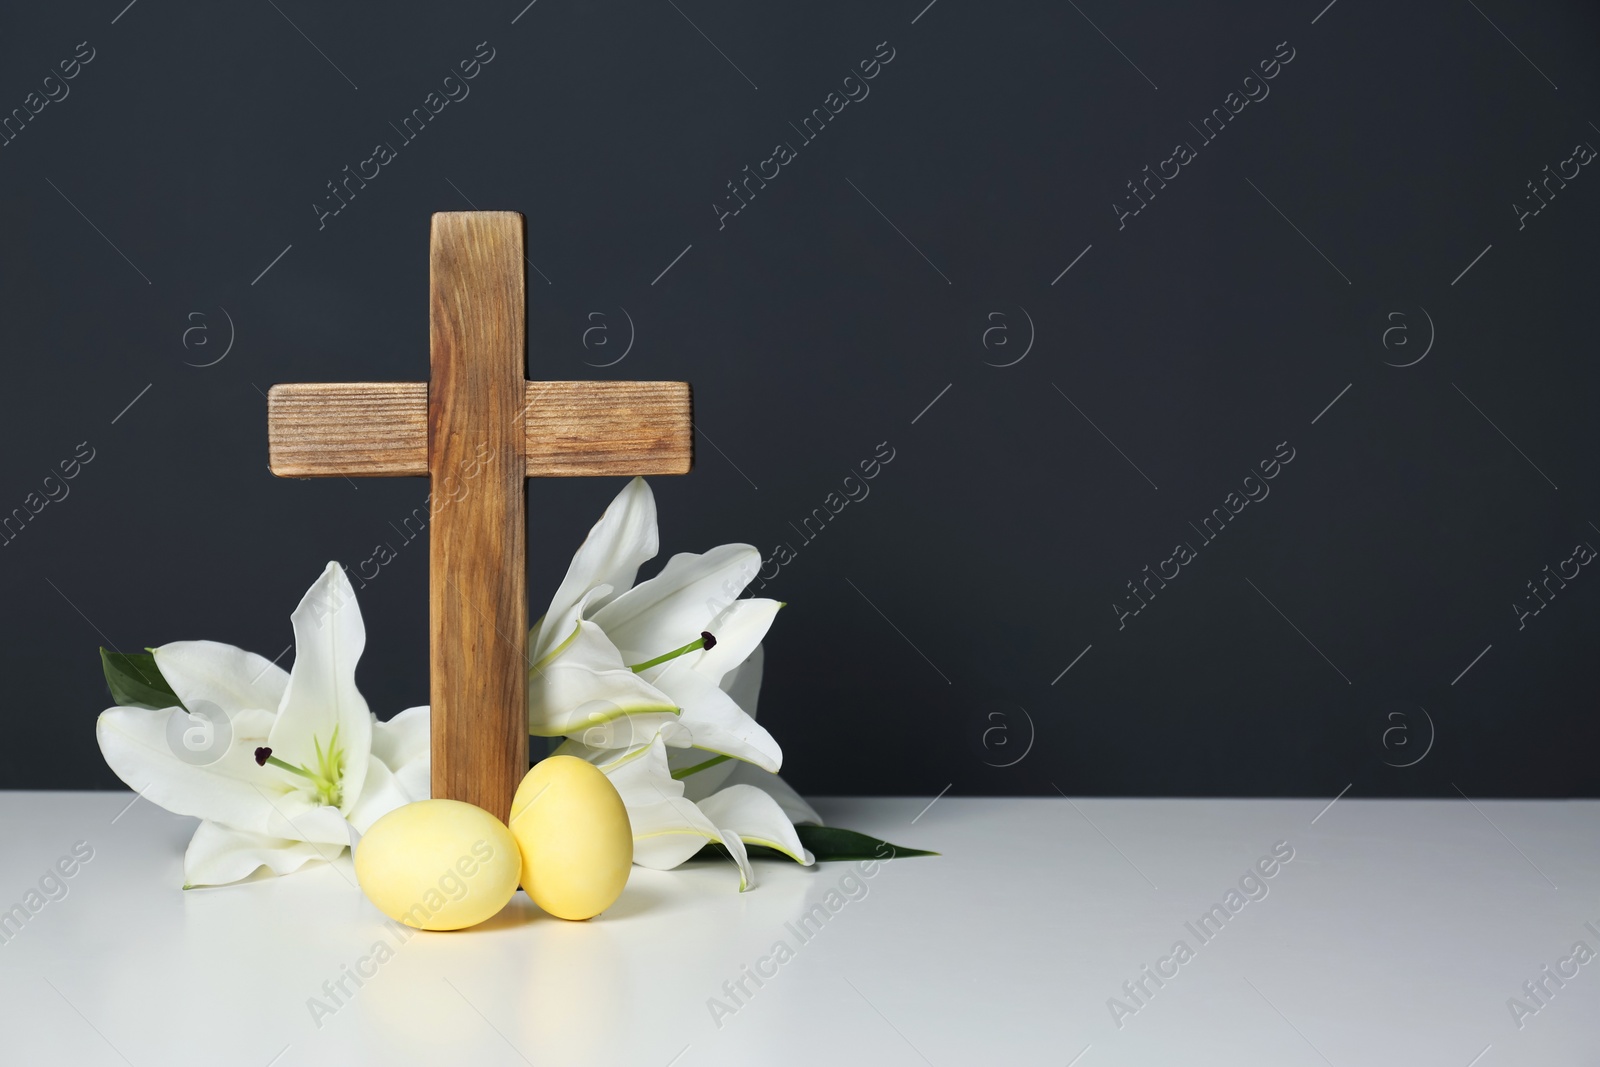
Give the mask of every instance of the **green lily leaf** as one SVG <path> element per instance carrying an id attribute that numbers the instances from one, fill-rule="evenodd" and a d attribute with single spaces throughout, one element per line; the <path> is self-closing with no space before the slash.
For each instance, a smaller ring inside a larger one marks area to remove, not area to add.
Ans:
<path id="1" fill-rule="evenodd" d="M 100 651 L 104 675 L 114 700 L 121 706 L 160 710 L 175 707 L 182 707 L 181 701 L 161 674 L 152 655 L 148 653 L 125 654 L 109 651 L 102 647 Z"/>
<path id="2" fill-rule="evenodd" d="M 832 860 L 889 860 L 903 857 L 940 855 L 936 852 L 897 846 L 858 832 L 842 828 L 804 824 L 795 827 L 801 842 L 819 861 Z"/>
<path id="3" fill-rule="evenodd" d="M 896 858 L 920 856 L 938 856 L 937 852 L 906 848 L 851 830 L 835 827 L 800 824 L 795 829 L 802 844 L 811 851 L 817 862 L 847 860 L 877 860 L 886 862 Z M 747 855 L 753 859 L 791 859 L 782 852 L 763 846 L 747 845 Z M 715 843 L 707 845 L 702 851 L 726 854 L 724 846 Z"/>

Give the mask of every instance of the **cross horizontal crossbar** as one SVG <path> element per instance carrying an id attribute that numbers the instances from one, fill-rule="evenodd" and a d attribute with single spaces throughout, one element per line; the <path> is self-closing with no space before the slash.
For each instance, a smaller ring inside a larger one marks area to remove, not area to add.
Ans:
<path id="1" fill-rule="evenodd" d="M 526 477 L 684 474 L 690 469 L 693 443 L 689 384 L 684 382 L 560 381 L 525 383 L 524 422 Z M 384 476 L 423 476 L 428 474 L 428 386 L 427 382 L 279 383 L 268 394 L 269 468 L 279 477 Z"/>

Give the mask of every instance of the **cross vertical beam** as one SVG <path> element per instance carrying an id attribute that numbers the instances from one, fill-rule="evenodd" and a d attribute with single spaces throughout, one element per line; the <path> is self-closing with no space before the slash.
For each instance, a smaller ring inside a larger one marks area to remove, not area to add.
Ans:
<path id="1" fill-rule="evenodd" d="M 527 594 L 526 590 L 525 295 L 523 218 L 515 212 L 458 212 L 433 215 L 430 242 L 431 381 L 428 388 L 427 453 L 433 492 L 442 505 L 430 532 L 430 652 L 432 796 L 467 800 L 506 820 L 513 794 L 528 766 L 526 688 Z M 470 504 L 456 499 L 454 486 L 470 495 Z"/>
<path id="2" fill-rule="evenodd" d="M 687 473 L 692 463 L 693 431 L 690 389 L 686 382 L 526 381 L 524 239 L 523 216 L 513 212 L 460 212 L 433 215 L 430 244 L 431 382 L 288 383 L 275 385 L 267 392 L 269 467 L 279 477 L 430 476 L 431 796 L 472 802 L 504 819 L 529 761 L 526 722 L 526 478 Z"/>

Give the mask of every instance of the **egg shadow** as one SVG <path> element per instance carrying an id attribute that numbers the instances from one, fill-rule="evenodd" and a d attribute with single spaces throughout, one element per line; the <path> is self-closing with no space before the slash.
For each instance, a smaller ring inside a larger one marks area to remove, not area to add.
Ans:
<path id="1" fill-rule="evenodd" d="M 490 919 L 472 928 L 472 930 L 490 932 L 524 926 L 547 917 L 543 911 L 519 888 L 505 907 Z"/>
<path id="2" fill-rule="evenodd" d="M 502 909 L 488 919 L 469 927 L 453 930 L 427 930 L 407 925 L 412 931 L 440 936 L 465 937 L 480 934 L 488 934 L 521 927 L 548 917 L 519 889 Z"/>

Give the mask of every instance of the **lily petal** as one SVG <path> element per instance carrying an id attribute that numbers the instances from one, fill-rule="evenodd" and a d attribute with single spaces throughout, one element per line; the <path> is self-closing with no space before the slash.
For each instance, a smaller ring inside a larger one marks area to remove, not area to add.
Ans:
<path id="1" fill-rule="evenodd" d="M 547 662 L 530 672 L 527 689 L 529 733 L 540 736 L 570 735 L 600 748 L 622 747 L 635 736 L 642 741 L 657 732 L 667 722 L 677 720 L 677 704 L 624 665 L 620 655 L 599 626 L 587 620 L 577 623 L 571 636 Z"/>
<path id="2" fill-rule="evenodd" d="M 756 888 L 756 876 L 743 841 L 737 833 L 727 830 L 722 830 L 720 843 L 727 849 L 732 860 L 740 872 L 740 893 Z"/>
<path id="3" fill-rule="evenodd" d="M 365 833 L 378 818 L 404 805 L 427 797 L 413 795 L 403 787 L 398 778 L 382 760 L 373 757 L 370 762 L 362 794 L 357 798 L 348 815 L 349 824 L 359 833 Z"/>
<path id="4" fill-rule="evenodd" d="M 315 813 L 319 809 L 295 791 L 282 772 L 256 766 L 252 751 L 264 738 L 274 716 L 258 709 L 241 712 L 229 720 L 233 735 L 230 747 L 219 760 L 201 767 L 179 759 L 169 745 L 168 720 L 183 713 L 178 709 L 156 710 L 115 707 L 102 713 L 97 722 L 97 739 L 108 765 L 127 785 L 157 805 L 178 814 L 193 816 L 260 834 L 342 843 L 349 839 L 338 816 L 331 822 Z"/>
<path id="5" fill-rule="evenodd" d="M 738 761 L 731 761 L 723 766 L 733 768 L 723 781 L 729 786 L 738 785 L 753 786 L 767 794 L 777 804 L 792 825 L 804 824 L 823 825 L 823 819 L 808 802 L 779 776 L 763 770 L 751 764 Z M 698 774 L 684 780 L 686 796 L 699 802 L 703 795 L 700 791 L 706 785 L 695 783 L 702 776 Z M 721 767 L 708 769 L 713 771 Z"/>
<path id="6" fill-rule="evenodd" d="M 675 868 L 696 854 L 708 843 L 722 843 L 723 836 L 716 826 L 692 803 L 682 798 L 669 798 L 664 795 L 653 801 L 641 801 L 629 806 L 628 811 L 634 837 L 634 862 L 651 869 L 664 870 Z"/>
<path id="7" fill-rule="evenodd" d="M 276 757 L 308 768 L 317 766 L 319 748 L 327 755 L 337 728 L 338 746 L 345 755 L 341 777 L 341 809 L 347 811 L 360 795 L 371 748 L 372 717 L 366 702 L 355 685 L 355 668 L 365 645 L 365 629 L 353 589 L 339 564 L 331 562 L 302 599 L 291 617 L 295 634 L 295 658 L 269 741 Z"/>
<path id="8" fill-rule="evenodd" d="M 758 644 L 745 661 L 723 675 L 719 687 L 752 718 L 756 719 L 756 709 L 764 668 L 764 647 Z M 777 777 L 741 761 L 727 759 L 702 768 L 683 780 L 687 796 L 696 801 L 704 799 L 726 783 L 736 768 L 745 767 L 768 779 Z M 678 748 L 668 753 L 671 770 L 676 774 L 708 762 L 706 749 Z"/>
<path id="9" fill-rule="evenodd" d="M 530 656 L 536 661 L 542 658 L 556 642 L 565 639 L 578 619 L 578 605 L 596 585 L 609 585 L 612 590 L 591 603 L 598 608 L 614 593 L 623 593 L 633 586 L 639 566 L 659 552 L 655 501 L 648 485 L 642 478 L 634 478 L 625 486 L 591 530 L 572 561 L 530 645 Z"/>
<path id="10" fill-rule="evenodd" d="M 745 661 L 723 675 L 719 685 L 752 719 L 756 718 L 759 693 L 764 674 L 764 646 L 758 644 Z"/>
<path id="11" fill-rule="evenodd" d="M 263 657 L 228 644 L 209 641 L 181 641 L 168 643 L 152 650 L 158 669 L 184 705 L 192 711 L 204 702 L 213 704 L 229 717 L 245 709 L 277 710 L 288 679 L 287 671 Z"/>
<path id="12" fill-rule="evenodd" d="M 343 845 L 315 844 L 236 830 L 204 819 L 199 825 L 185 853 L 184 866 L 186 887 L 223 885 L 243 879 L 264 866 L 276 875 L 291 873 L 313 859 L 333 860 L 342 852 Z"/>
<path id="13" fill-rule="evenodd" d="M 683 553 L 672 556 L 660 573 L 615 598 L 591 614 L 591 618 L 601 625 L 629 663 L 639 663 L 678 648 L 708 628 L 708 623 L 737 598 L 760 569 L 760 552 L 751 545 L 726 543 L 703 554 Z"/>
<path id="14" fill-rule="evenodd" d="M 719 683 L 731 672 L 737 669 L 755 654 L 783 603 L 766 597 L 737 600 L 715 616 L 706 627 L 716 638 L 715 646 L 693 662 L 694 669 Z M 758 672 L 756 684 L 760 685 Z"/>
<path id="15" fill-rule="evenodd" d="M 774 848 L 805 866 L 815 862 L 812 854 L 801 843 L 792 823 L 774 799 L 765 792 L 753 785 L 735 784 L 698 803 L 700 810 L 719 827 L 740 837 L 746 843 Z"/>
<path id="16" fill-rule="evenodd" d="M 372 730 L 372 756 L 384 763 L 411 800 L 428 799 L 431 795 L 430 706 L 425 705 L 405 709 L 387 721 L 375 721 Z"/>
<path id="17" fill-rule="evenodd" d="M 674 775 L 686 785 L 685 795 L 697 802 L 712 794 L 725 783 L 736 767 L 750 765 L 722 754 L 694 747 L 672 748 L 669 754 L 669 764 Z"/>
<path id="18" fill-rule="evenodd" d="M 652 685 L 676 703 L 683 710 L 679 723 L 689 731 L 693 746 L 756 764 L 766 770 L 776 772 L 783 762 L 781 748 L 769 732 L 748 715 L 709 678 L 692 669 L 679 666 L 678 661 L 670 662 L 641 673 Z"/>
<path id="19" fill-rule="evenodd" d="M 694 804 L 683 797 L 683 785 L 670 777 L 664 741 L 659 735 L 649 743 L 600 766 L 621 795 L 628 812 L 634 838 L 634 862 L 657 870 L 673 869 L 697 853 L 710 841 L 727 846 L 740 873 L 742 891 L 754 886 L 754 873 L 738 834 L 724 833 Z"/>
<path id="20" fill-rule="evenodd" d="M 313 843 L 345 845 L 351 842 L 351 825 L 340 808 L 315 803 L 297 791 L 276 797 L 263 790 L 262 794 L 272 811 L 265 833 Z"/>
<path id="21" fill-rule="evenodd" d="M 772 797 L 792 824 L 809 823 L 822 826 L 823 819 L 796 791 L 777 775 L 745 761 L 729 760 L 706 768 L 682 779 L 687 797 L 699 803 L 725 785 L 742 784 L 758 787 Z M 752 719 L 756 718 L 759 691 L 764 670 L 764 647 L 757 646 L 746 661 L 724 675 L 720 686 Z M 675 773 L 705 760 L 697 749 L 670 751 L 669 760 Z"/>

